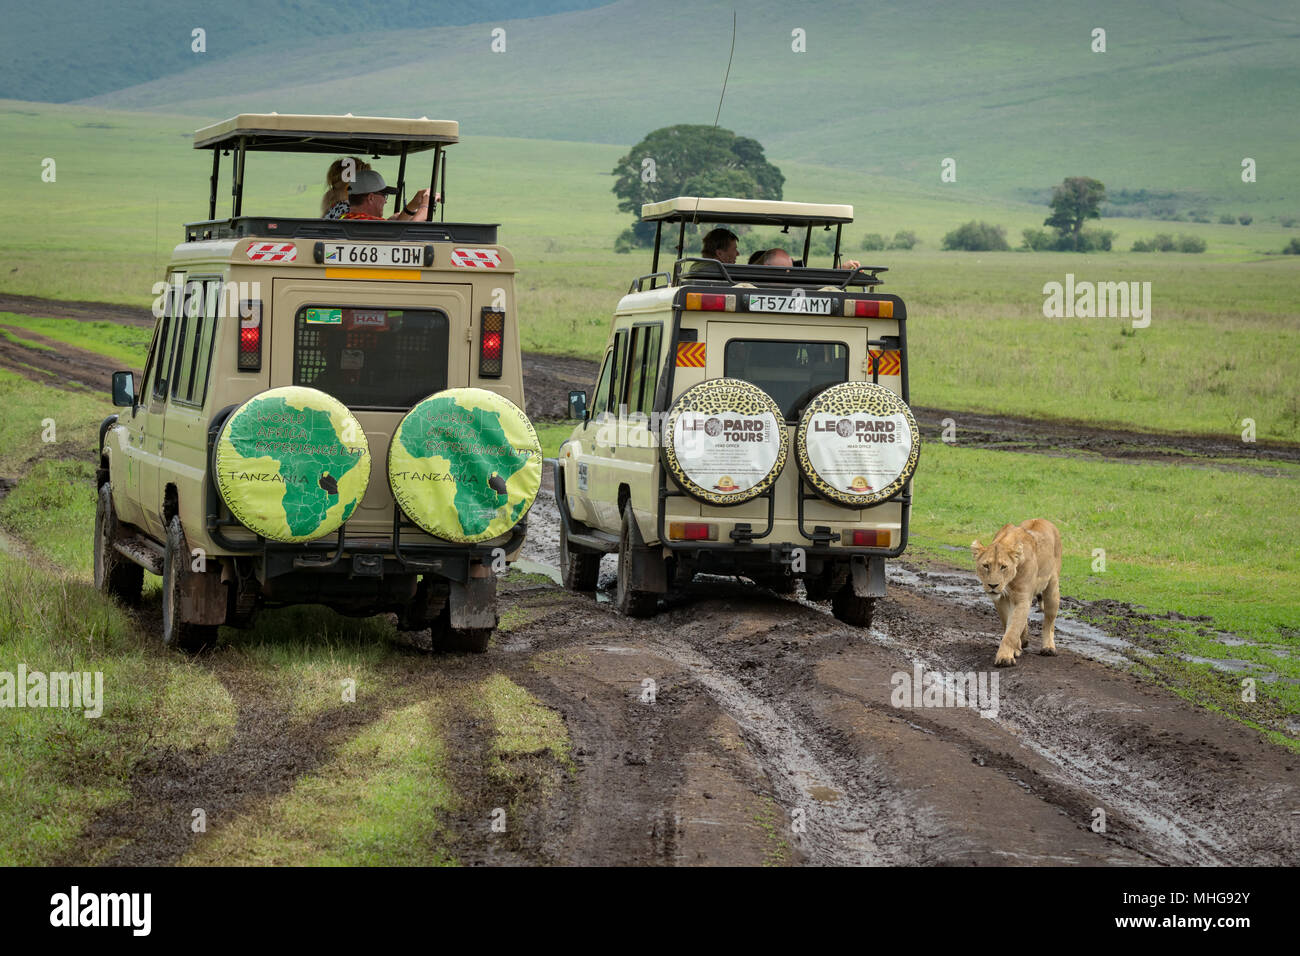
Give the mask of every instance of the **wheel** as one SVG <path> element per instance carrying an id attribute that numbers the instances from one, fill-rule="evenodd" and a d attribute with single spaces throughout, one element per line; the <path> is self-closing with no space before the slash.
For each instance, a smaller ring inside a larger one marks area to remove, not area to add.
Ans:
<path id="1" fill-rule="evenodd" d="M 581 592 L 596 591 L 602 555 L 578 552 L 570 550 L 565 522 L 561 519 L 559 535 L 560 567 L 563 586 L 570 591 Z"/>
<path id="2" fill-rule="evenodd" d="M 113 545 L 118 539 L 120 534 L 111 494 L 111 484 L 106 482 L 100 487 L 96 511 L 93 549 L 94 583 L 99 590 L 128 604 L 137 604 L 141 596 L 144 569 L 116 551 Z"/>
<path id="3" fill-rule="evenodd" d="M 432 623 L 431 630 L 432 650 L 440 652 L 452 652 L 485 653 L 488 649 L 494 628 L 453 628 L 450 624 L 450 601 L 443 605 L 436 620 Z"/>
<path id="4" fill-rule="evenodd" d="M 851 582 L 847 582 L 832 596 L 832 613 L 835 618 L 847 624 L 868 629 L 872 623 L 876 598 L 866 597 L 859 597 L 853 593 Z"/>
<path id="5" fill-rule="evenodd" d="M 658 560 L 653 555 L 647 554 L 633 515 L 630 499 L 624 506 L 622 518 L 615 597 L 614 603 L 619 613 L 631 617 L 646 617 L 652 615 L 657 609 L 659 594 L 633 589 L 630 585 L 632 560 Z"/>
<path id="6" fill-rule="evenodd" d="M 179 516 L 173 516 L 167 528 L 167 540 L 164 558 L 162 590 L 162 636 L 164 645 L 182 650 L 196 650 L 216 643 L 217 626 L 192 624 L 181 620 L 181 594 L 187 577 L 195 573 L 190 568 L 190 554 Z"/>

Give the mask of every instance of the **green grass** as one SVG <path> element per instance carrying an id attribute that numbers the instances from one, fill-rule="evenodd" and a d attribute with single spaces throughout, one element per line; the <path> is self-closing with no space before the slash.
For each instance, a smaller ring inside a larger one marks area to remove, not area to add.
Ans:
<path id="1" fill-rule="evenodd" d="M 188 865 L 329 865 L 346 866 L 454 864 L 455 860 L 447 848 L 448 835 L 439 822 L 440 812 L 451 808 L 454 799 L 446 768 L 446 747 L 432 718 L 433 705 L 425 700 L 392 710 L 348 740 L 326 766 L 299 779 L 291 792 L 209 834 L 181 861 Z"/>
<path id="2" fill-rule="evenodd" d="M 846 231 L 846 246 L 855 252 L 864 233 L 912 229 L 922 237 L 919 249 L 860 255 L 890 268 L 885 287 L 908 302 L 913 401 L 922 405 L 1076 418 L 1144 429 L 1237 434 L 1242 418 L 1254 418 L 1259 439 L 1300 440 L 1300 402 L 1291 384 L 1300 372 L 1300 328 L 1294 320 L 1300 257 L 1268 256 L 1297 232 L 1263 220 L 1251 227 L 1111 219 L 1101 224 L 1119 232 L 1118 250 L 1157 231 L 1191 232 L 1208 240 L 1205 255 L 939 252 L 941 235 L 968 218 L 1003 223 L 1014 240 L 1022 227 L 1040 226 L 1047 207 L 1015 198 L 957 191 L 873 174 L 782 160 L 788 199 L 853 202 L 860 218 Z M 148 114 L 108 113 L 111 129 L 85 129 L 82 124 L 106 115 L 77 105 L 18 110 L 24 104 L 0 103 L 0 127 L 34 165 L 45 154 L 61 156 L 57 183 L 19 180 L 13 214 L 0 223 L 11 271 L 0 280 L 6 291 L 147 305 L 183 222 L 204 216 L 207 167 L 184 138 L 199 120 Z M 456 146 L 452 169 L 462 169 L 448 198 L 451 217 L 502 222 L 502 241 L 516 254 L 522 348 L 595 359 L 603 349 L 613 308 L 633 277 L 649 270 L 649 253 L 615 255 L 611 240 L 627 224 L 608 189 L 619 146 L 472 136 Z M 1044 282 L 1063 281 L 1067 271 L 1080 280 L 1151 282 L 1152 326 L 1134 331 L 1125 319 L 1049 319 L 1042 316 Z M 321 163 L 308 156 L 256 156 L 250 173 L 247 209 L 314 216 Z M 18 317 L 12 324 L 138 365 L 148 331 Z M 128 183 L 148 183 L 143 192 L 122 189 Z"/>
<path id="3" fill-rule="evenodd" d="M 964 199 L 1021 198 L 1076 174 L 1092 175 L 1113 187 L 1170 189 L 1219 211 L 1297 212 L 1295 131 L 1276 117 L 1286 115 L 1299 80 L 1296 10 L 1282 2 L 1186 0 L 1175 11 L 1163 6 L 1101 0 L 1089 5 L 1013 0 L 990 7 L 890 3 L 867 22 L 851 2 L 808 4 L 796 10 L 778 0 L 756 0 L 742 5 L 712 0 L 692 5 L 689 25 L 677 23 L 678 9 L 660 0 L 507 23 L 506 52 L 490 53 L 489 21 L 459 28 L 406 22 L 391 31 L 304 38 L 286 30 L 274 49 L 244 45 L 232 56 L 190 57 L 187 70 L 95 99 L 96 106 L 192 113 L 216 120 L 250 110 L 368 113 L 457 118 L 465 135 L 632 144 L 657 126 L 713 122 L 732 38 L 732 12 L 739 14 L 721 124 L 762 143 L 780 163 L 809 162 L 836 167 L 842 180 L 881 175 Z M 1089 33 L 1098 24 L 1108 29 L 1108 51 L 1092 53 Z M 1240 182 L 1242 156 L 1258 160 L 1258 183 Z M 940 184 L 940 159 L 957 159 L 957 182 Z M 794 28 L 806 31 L 807 53 L 792 51 Z M 534 177 L 544 190 L 554 169 L 539 166 Z M 253 23 L 283 16 L 275 5 Z"/>
<path id="4" fill-rule="evenodd" d="M 1062 594 L 1087 601 L 1112 600 L 1147 609 L 1138 644 L 1158 655 L 1152 660 L 1133 658 L 1138 669 L 1200 702 L 1267 730 L 1265 717 L 1300 716 L 1300 589 L 1300 554 L 1289 544 L 1300 532 L 1300 512 L 1281 504 L 1298 498 L 1300 477 L 1186 468 L 1177 464 L 1105 462 L 961 448 L 932 443 L 925 446 L 917 479 L 910 552 L 969 567 L 966 548 L 975 537 L 987 544 L 1003 524 L 1044 516 L 1058 526 L 1063 540 Z M 1217 660 L 1245 659 L 1259 665 L 1255 674 L 1275 674 L 1282 679 L 1258 683 L 1258 704 L 1247 706 L 1240 701 L 1240 678 L 1182 658 L 1186 655 Z M 1115 624 L 1101 611 L 1083 615 L 1105 629 Z M 1190 622 L 1160 617 L 1167 611 L 1208 620 Z M 1223 643 L 1221 630 L 1250 643 Z M 1104 572 L 1098 562 L 1097 549 L 1104 551 Z"/>
<path id="5" fill-rule="evenodd" d="M 152 336 L 152 328 L 124 325 L 104 320 L 83 322 L 44 317 L 36 317 L 0 312 L 0 325 L 12 326 L 38 334 L 48 339 L 70 345 L 116 359 L 126 367 L 138 370 L 143 366 Z M 28 340 L 21 344 L 48 349 L 53 347 Z"/>

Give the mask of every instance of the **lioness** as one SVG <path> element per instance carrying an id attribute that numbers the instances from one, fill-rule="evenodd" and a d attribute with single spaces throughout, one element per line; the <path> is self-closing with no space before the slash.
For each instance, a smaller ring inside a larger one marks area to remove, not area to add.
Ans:
<path id="1" fill-rule="evenodd" d="M 992 597 L 1005 629 L 995 660 L 995 666 L 1014 666 L 1023 649 L 1029 645 L 1028 618 L 1031 601 L 1036 596 L 1041 597 L 1044 618 L 1040 654 L 1055 655 L 1054 624 L 1059 608 L 1059 582 L 1062 554 L 1061 536 L 1054 524 L 1042 519 L 1031 519 L 1018 526 L 1008 524 L 1001 528 L 991 545 L 986 548 L 976 539 L 971 547 L 980 581 Z"/>

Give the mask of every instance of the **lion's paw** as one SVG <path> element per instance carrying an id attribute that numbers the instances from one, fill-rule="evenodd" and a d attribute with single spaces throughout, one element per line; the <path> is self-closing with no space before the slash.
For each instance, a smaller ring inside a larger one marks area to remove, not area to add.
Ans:
<path id="1" fill-rule="evenodd" d="M 995 667 L 1016 666 L 1016 661 L 1015 656 L 999 654 L 995 659 Z"/>
<path id="2" fill-rule="evenodd" d="M 1057 649 L 1053 646 L 1049 647 L 1044 647 L 1040 649 L 1040 654 L 1044 656 L 1057 656 Z"/>

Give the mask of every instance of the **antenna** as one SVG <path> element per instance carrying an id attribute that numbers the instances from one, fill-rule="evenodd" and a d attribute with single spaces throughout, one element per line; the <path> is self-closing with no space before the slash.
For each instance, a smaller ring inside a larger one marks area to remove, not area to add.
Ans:
<path id="1" fill-rule="evenodd" d="M 713 130 L 717 130 L 719 122 L 731 65 L 733 60 L 736 35 L 737 15 L 733 8 L 733 29 L 728 60 L 713 126 Z M 697 197 L 697 203 L 692 215 L 692 225 L 697 225 L 699 201 L 701 197 Z"/>

